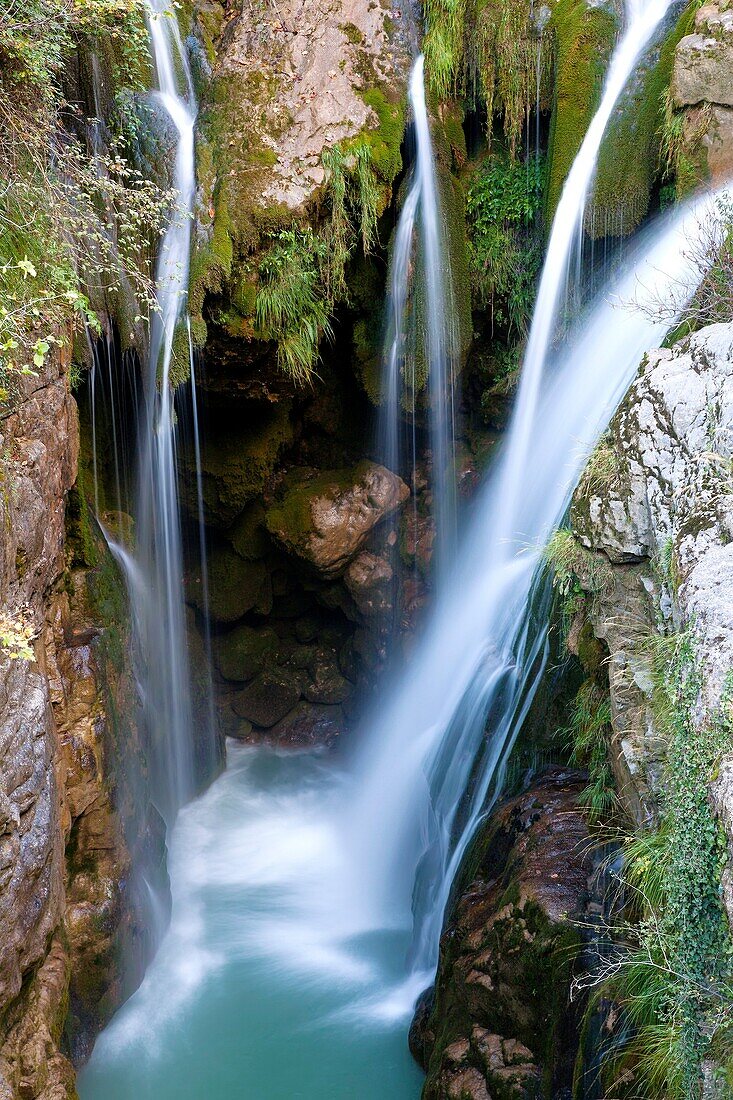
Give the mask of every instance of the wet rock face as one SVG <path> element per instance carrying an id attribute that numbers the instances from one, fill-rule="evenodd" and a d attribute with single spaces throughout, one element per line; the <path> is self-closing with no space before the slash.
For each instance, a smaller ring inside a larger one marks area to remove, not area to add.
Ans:
<path id="1" fill-rule="evenodd" d="M 262 2 L 248 3 L 228 34 L 217 72 L 218 78 L 240 80 L 243 73 L 249 76 L 242 90 L 241 117 L 247 119 L 250 146 L 260 144 L 270 168 L 255 200 L 266 208 L 276 205 L 292 210 L 301 210 L 325 179 L 320 157 L 324 149 L 357 135 L 362 129 L 377 129 L 380 119 L 360 92 L 380 83 L 391 84 L 404 79 L 406 54 L 397 44 L 394 28 L 401 12 L 386 0 L 309 0 L 283 0 L 275 7 Z"/>
<path id="2" fill-rule="evenodd" d="M 414 1055 L 427 1069 L 424 1100 L 504 1100 L 554 1096 L 571 1083 L 579 1014 L 569 1001 L 570 983 L 581 940 L 578 924 L 583 918 L 591 869 L 589 835 L 579 799 L 586 780 L 579 773 L 554 769 L 538 780 L 532 788 L 495 811 L 469 859 L 470 882 L 462 890 L 442 935 L 439 968 L 434 993 L 426 995 L 418 1009 L 409 1040 Z"/>
<path id="3" fill-rule="evenodd" d="M 324 578 L 334 578 L 341 575 L 363 546 L 373 528 L 403 504 L 409 495 L 409 488 L 397 475 L 377 464 L 363 461 L 355 469 L 319 473 L 312 475 L 297 473 L 287 478 L 280 500 L 269 509 L 266 516 L 268 530 L 286 550 L 309 564 Z"/>
<path id="4" fill-rule="evenodd" d="M 676 52 L 673 74 L 672 93 L 679 106 L 693 106 L 703 101 L 733 106 L 733 12 L 720 10 L 718 4 L 712 3 L 699 8 L 695 21 L 695 33 L 687 36 L 679 42 Z"/>

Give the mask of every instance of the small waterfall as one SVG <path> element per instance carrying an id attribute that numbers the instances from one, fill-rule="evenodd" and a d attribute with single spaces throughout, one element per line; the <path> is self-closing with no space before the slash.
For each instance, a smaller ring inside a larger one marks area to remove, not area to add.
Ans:
<path id="1" fill-rule="evenodd" d="M 149 358 L 138 416 L 138 459 L 134 557 L 119 545 L 111 544 L 126 578 L 132 609 L 136 670 L 151 747 L 152 790 L 163 816 L 170 825 L 179 807 L 196 792 L 196 767 L 195 738 L 183 592 L 183 561 L 176 464 L 177 431 L 170 374 L 175 330 L 184 320 L 189 267 L 192 214 L 195 191 L 194 138 L 196 106 L 190 70 L 175 16 L 166 9 L 165 0 L 151 0 L 148 21 L 158 86 L 156 94 L 175 128 L 177 137 L 172 182 L 179 198 L 160 246 L 156 270 L 158 311 L 152 317 Z M 198 425 L 193 426 L 198 461 Z M 213 742 L 203 753 L 214 758 Z M 195 389 L 192 385 L 194 419 L 196 414 Z"/>
<path id="2" fill-rule="evenodd" d="M 385 350 L 383 408 L 379 435 L 387 465 L 397 471 L 401 469 L 403 452 L 410 453 L 413 475 L 417 459 L 416 428 L 416 393 L 423 381 L 418 372 L 418 363 L 424 362 L 429 408 L 429 442 L 432 458 L 433 517 L 436 527 L 436 554 L 439 567 L 450 561 L 455 548 L 456 522 L 454 375 L 457 351 L 446 231 L 442 216 L 424 85 L 424 57 L 420 54 L 413 67 L 409 87 L 409 97 L 413 115 L 416 155 L 411 183 L 401 211 L 395 235 L 391 265 L 388 303 L 389 321 Z M 404 413 L 410 411 L 409 441 L 404 446 Z M 410 402 L 409 410 L 404 409 L 405 398 Z"/>
<path id="3" fill-rule="evenodd" d="M 490 478 L 470 537 L 458 562 L 439 586 L 432 624 L 411 669 L 383 708 L 357 763 L 361 779 L 347 829 L 360 873 L 358 888 L 368 922 L 403 921 L 414 903 L 415 922 L 414 969 L 426 983 L 434 971 L 444 911 L 456 870 L 492 794 L 499 793 L 507 758 L 541 677 L 546 659 L 548 594 L 537 569 L 542 548 L 560 520 L 584 459 L 648 344 L 664 328 L 626 318 L 620 334 L 601 308 L 596 321 L 548 371 L 559 301 L 566 282 L 574 242 L 579 234 L 603 136 L 614 108 L 639 58 L 671 0 L 631 0 L 625 29 L 614 51 L 600 104 L 565 183 L 552 228 L 515 407 L 501 459 Z M 380 841 L 373 843 L 374 820 L 380 821 Z M 678 238 L 674 235 L 673 256 L 680 263 Z M 627 298 L 633 296 L 633 281 L 622 288 Z"/>

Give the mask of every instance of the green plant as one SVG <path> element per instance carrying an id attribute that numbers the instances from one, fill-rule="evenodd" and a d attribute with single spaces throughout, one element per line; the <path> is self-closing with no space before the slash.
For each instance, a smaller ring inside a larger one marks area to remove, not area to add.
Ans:
<path id="1" fill-rule="evenodd" d="M 524 125 L 532 108 L 543 110 L 549 106 L 554 56 L 551 35 L 545 35 L 542 22 L 533 22 L 531 6 L 511 0 L 426 0 L 427 32 L 424 39 L 427 71 L 431 87 L 442 99 L 460 91 L 476 98 L 477 92 L 484 101 L 487 119 L 487 140 L 491 141 L 494 114 L 500 116 L 511 159 L 515 159 L 520 148 Z"/>
<path id="2" fill-rule="evenodd" d="M 155 243 L 175 197 L 161 192 L 130 165 L 116 146 L 91 158 L 67 123 L 72 114 L 60 89 L 63 66 L 80 43 L 101 36 L 116 45 L 128 65 L 148 50 L 141 0 L 30 0 L 26 5 L 8 5 L 0 14 L 0 174 L 5 182 L 0 199 L 0 367 L 3 395 L 7 401 L 14 376 L 41 368 L 50 348 L 66 341 L 70 323 L 95 324 L 94 308 L 128 288 L 138 299 L 141 315 L 156 307 L 149 265 Z"/>
<path id="3" fill-rule="evenodd" d="M 594 449 L 589 458 L 580 480 L 577 492 L 579 497 L 587 499 L 594 495 L 605 495 L 614 483 L 618 475 L 619 463 L 617 452 L 608 438 L 604 437 L 599 442 Z"/>
<path id="4" fill-rule="evenodd" d="M 321 337 L 331 335 L 329 319 L 329 302 L 323 292 L 323 269 L 327 262 L 326 243 L 316 238 L 311 228 L 282 230 L 276 237 L 273 245 L 262 258 L 259 270 L 260 280 L 255 302 L 255 319 L 259 336 L 277 342 L 279 366 L 298 383 L 309 382 L 313 376 Z"/>
<path id="5" fill-rule="evenodd" d="M 609 758 L 609 739 L 611 728 L 611 711 L 609 693 L 591 679 L 587 679 L 580 687 L 571 706 L 569 724 L 563 732 L 574 764 L 586 768 L 588 772 L 588 784 L 580 799 L 586 807 L 589 821 L 593 825 L 606 822 L 615 809 L 617 804 Z"/>
<path id="6" fill-rule="evenodd" d="M 502 325 L 509 339 L 523 336 L 527 332 L 541 260 L 540 223 L 545 162 L 535 157 L 522 164 L 495 153 L 479 165 L 471 181 L 466 197 L 466 215 L 468 235 L 468 255 L 475 301 L 480 307 L 490 309 L 493 324 Z"/>
<path id="7" fill-rule="evenodd" d="M 731 1028 L 733 1023 L 732 944 L 721 900 L 720 873 L 728 853 L 708 798 L 708 784 L 721 756 L 733 747 L 732 684 L 729 676 L 718 713 L 702 716 L 699 709 L 701 677 L 690 632 L 667 636 L 655 635 L 649 644 L 652 659 L 654 724 L 667 743 L 660 824 L 657 830 L 624 841 L 621 878 L 627 899 L 625 922 L 613 930 L 620 948 L 603 970 L 602 995 L 614 999 L 621 1009 L 621 1024 L 605 1060 L 604 1074 L 608 1095 L 653 1100 L 697 1100 L 701 1094 L 703 1061 L 712 1056 L 725 1063 L 731 1056 Z"/>
<path id="8" fill-rule="evenodd" d="M 704 175 L 702 164 L 703 147 L 702 142 L 709 128 L 712 116 L 712 107 L 705 103 L 692 115 L 675 107 L 671 89 L 667 87 L 662 96 L 662 119 L 660 127 L 661 153 L 665 177 L 674 181 L 676 197 L 681 198 L 690 193 L 701 181 Z"/>

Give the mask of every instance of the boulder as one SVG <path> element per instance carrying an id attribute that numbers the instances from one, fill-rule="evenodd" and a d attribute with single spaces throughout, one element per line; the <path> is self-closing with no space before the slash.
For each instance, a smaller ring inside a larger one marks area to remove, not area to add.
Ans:
<path id="1" fill-rule="evenodd" d="M 256 609 L 266 614 L 271 605 L 272 595 L 266 565 L 260 561 L 246 561 L 227 546 L 213 546 L 210 551 L 208 559 L 209 595 L 208 613 L 213 623 L 234 623 L 249 611 Z M 187 600 L 202 613 L 205 608 L 204 593 L 201 575 L 197 569 L 188 577 Z"/>
<path id="2" fill-rule="evenodd" d="M 308 671 L 311 679 L 304 689 L 305 698 L 311 702 L 332 705 L 343 703 L 348 699 L 352 692 L 352 686 L 342 674 L 339 667 L 337 650 L 319 647 L 314 650 L 308 662 Z"/>
<path id="3" fill-rule="evenodd" d="M 232 175 L 244 192 L 247 182 L 250 188 L 241 201 L 269 210 L 277 206 L 300 214 L 325 180 L 321 158 L 324 150 L 354 137 L 362 131 L 384 142 L 380 126 L 379 101 L 365 92 L 367 88 L 390 88 L 390 100 L 401 94 L 409 66 L 409 55 L 399 37 L 400 10 L 386 0 L 320 0 L 304 5 L 298 0 L 281 0 L 276 7 L 262 9 L 256 5 L 245 5 L 225 37 L 215 76 L 218 87 L 227 87 L 238 110 L 234 112 L 223 102 L 217 113 L 217 125 L 224 126 Z M 217 98 L 226 100 L 223 90 Z"/>
<path id="4" fill-rule="evenodd" d="M 531 789 L 504 804 L 491 817 L 468 858 L 456 902 L 442 938 L 435 994 L 421 999 L 411 1033 L 411 1050 L 428 1071 L 423 1100 L 500 1097 L 504 1100 L 525 1100 L 549 1094 L 545 1086 L 551 1081 L 553 1096 L 571 1084 L 579 1026 L 577 1007 L 569 1005 L 575 953 L 582 940 L 577 925 L 585 911 L 590 870 L 589 836 L 580 800 L 586 782 L 583 774 L 555 768 L 536 781 Z"/>
<path id="5" fill-rule="evenodd" d="M 279 644 L 278 637 L 272 629 L 256 629 L 244 624 L 240 624 L 232 630 L 215 638 L 213 643 L 214 659 L 217 669 L 226 680 L 245 682 L 252 680 L 267 665 L 273 661 L 278 650 Z"/>
<path id="6" fill-rule="evenodd" d="M 344 717 L 340 707 L 301 702 L 284 718 L 268 731 L 268 740 L 281 748 L 306 749 L 329 746 L 343 733 Z"/>
<path id="7" fill-rule="evenodd" d="M 265 526 L 265 512 L 263 504 L 259 499 L 250 503 L 236 519 L 227 533 L 227 538 L 236 553 L 246 560 L 259 560 L 266 555 L 270 545 Z"/>
<path id="8" fill-rule="evenodd" d="M 369 462 L 362 462 L 356 468 L 322 472 L 295 471 L 287 476 L 279 501 L 266 511 L 267 528 L 288 552 L 306 562 L 323 577 L 330 579 L 340 576 L 361 549 L 370 533 L 380 522 L 402 505 L 409 495 L 409 488 L 398 476 L 382 466 Z"/>
<path id="9" fill-rule="evenodd" d="M 344 577 L 344 582 L 361 615 L 367 618 L 388 615 L 392 609 L 392 591 L 393 569 L 385 558 L 365 550 L 348 565 Z"/>
<path id="10" fill-rule="evenodd" d="M 259 675 L 243 690 L 234 694 L 231 698 L 231 706 L 236 715 L 262 728 L 269 728 L 275 725 L 291 711 L 301 697 L 302 684 L 290 669 L 276 669 L 265 671 Z"/>
<path id="11" fill-rule="evenodd" d="M 715 3 L 709 3 L 698 9 L 695 21 L 695 33 L 686 36 L 678 43 L 675 53 L 671 89 L 674 102 L 677 107 L 693 106 L 702 102 L 733 106 L 733 11 L 723 10 Z"/>

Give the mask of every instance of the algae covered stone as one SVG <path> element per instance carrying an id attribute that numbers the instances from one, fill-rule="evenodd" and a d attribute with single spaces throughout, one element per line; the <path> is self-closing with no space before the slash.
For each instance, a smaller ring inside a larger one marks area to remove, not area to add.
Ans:
<path id="1" fill-rule="evenodd" d="M 259 408 L 256 416 L 249 417 L 241 426 L 218 425 L 215 433 L 208 433 L 204 436 L 201 457 L 202 466 L 201 473 L 203 497 L 207 524 L 225 529 L 240 517 L 247 505 L 261 495 L 284 450 L 293 440 L 289 401 L 280 401 L 265 409 Z M 180 482 L 181 504 L 194 520 L 198 514 L 198 500 L 196 492 L 196 479 L 192 468 Z"/>
<path id="2" fill-rule="evenodd" d="M 225 679 L 232 681 L 246 682 L 252 679 L 269 663 L 274 659 L 278 649 L 278 637 L 272 629 L 258 630 L 245 624 L 240 624 L 231 631 L 216 638 L 214 644 L 214 659 L 218 670 Z"/>
<path id="3" fill-rule="evenodd" d="M 204 590 L 201 574 L 198 570 L 189 578 L 188 599 L 200 612 L 206 610 L 214 623 L 234 623 L 254 608 L 265 610 L 268 596 L 271 604 L 271 592 L 268 588 L 268 575 L 264 562 L 246 562 L 227 547 L 214 547 L 209 555 L 208 566 L 209 594 L 208 609 L 205 605 Z"/>
<path id="4" fill-rule="evenodd" d="M 373 528 L 402 505 L 409 495 L 409 488 L 398 476 L 381 465 L 363 461 L 356 468 L 322 472 L 295 471 L 287 477 L 279 501 L 268 510 L 266 516 L 267 528 L 286 550 L 309 564 L 323 577 L 330 578 L 340 576 L 362 547 Z"/>

